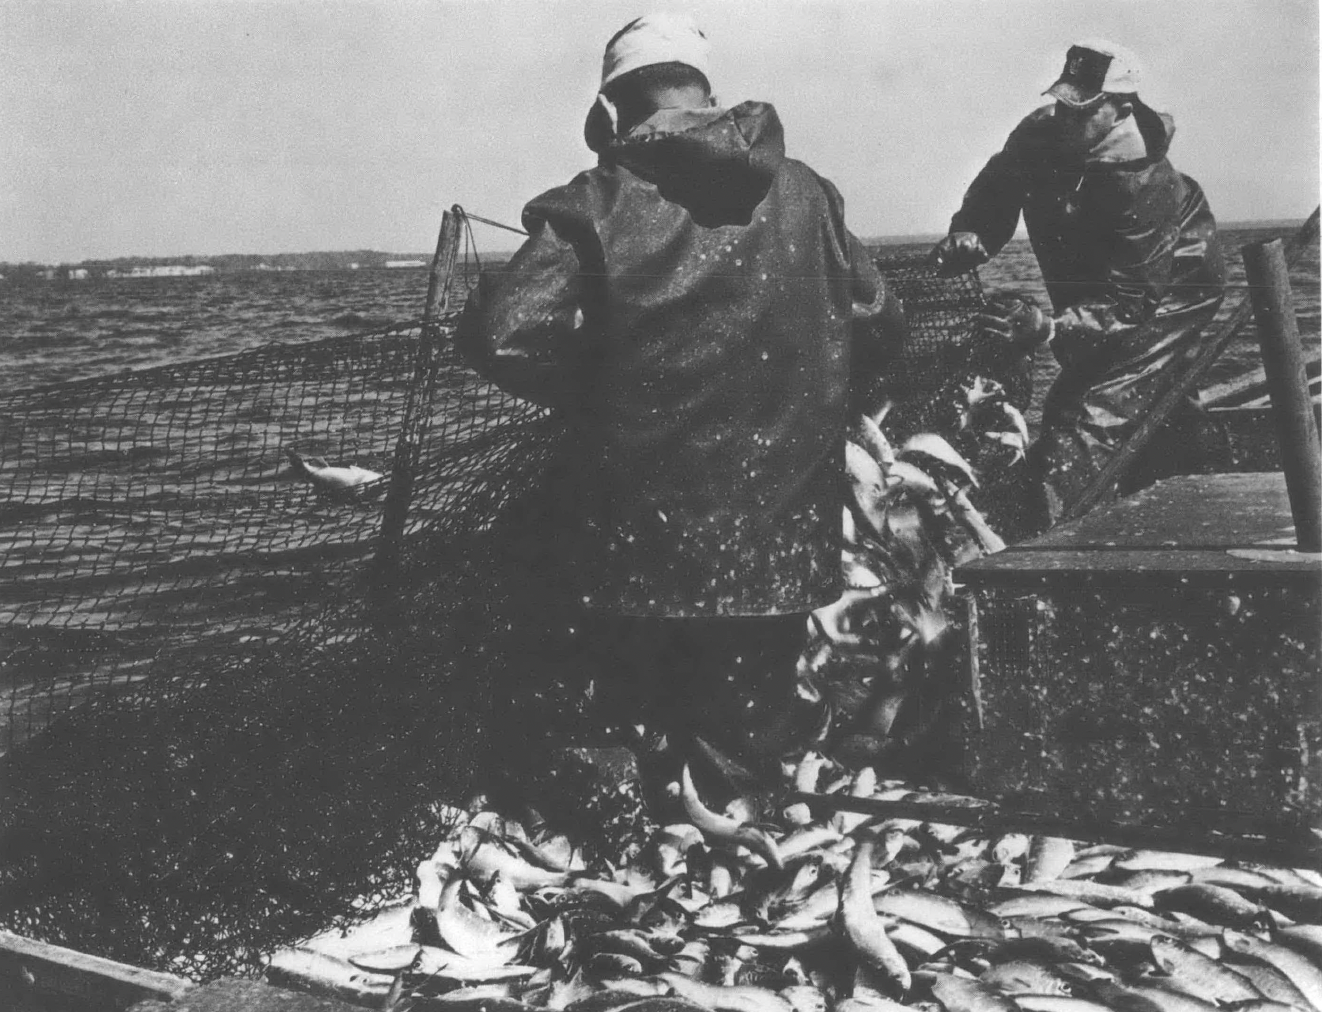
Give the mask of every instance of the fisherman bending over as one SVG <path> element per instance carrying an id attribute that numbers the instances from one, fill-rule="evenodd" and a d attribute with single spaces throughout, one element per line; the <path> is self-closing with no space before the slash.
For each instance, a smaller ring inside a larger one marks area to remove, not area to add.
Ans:
<path id="1" fill-rule="evenodd" d="M 1000 251 L 1015 231 L 1021 211 L 1056 315 L 1050 318 L 1031 307 L 994 310 L 988 326 L 1028 350 L 1048 340 L 1062 369 L 1045 399 L 1041 435 L 1028 455 L 1031 467 L 1046 484 L 1038 528 L 1055 521 L 1115 453 L 1154 404 L 1175 383 L 1185 362 L 1197 352 L 1200 329 L 1212 319 L 1223 297 L 1224 271 L 1213 215 L 1198 183 L 1174 169 L 1166 156 L 1174 129 L 1171 117 L 1152 110 L 1138 98 L 1139 67 L 1130 51 L 1109 42 L 1089 39 L 1069 48 L 1063 73 L 1047 92 L 1056 100 L 1025 117 L 972 183 L 946 237 L 933 249 L 933 260 L 946 276 L 974 268 Z M 1165 475 L 1205 467 L 1213 438 L 1206 414 L 1192 400 L 1139 459 L 1123 492 Z"/>
<path id="2" fill-rule="evenodd" d="M 769 764 L 795 735 L 794 672 L 805 639 L 807 612 L 835 600 L 840 590 L 843 443 L 856 321 L 871 319 L 869 340 L 899 339 L 903 313 L 845 223 L 842 199 L 832 184 L 786 154 L 776 110 L 758 101 L 723 109 L 709 91 L 707 39 L 687 16 L 657 13 L 630 21 L 606 46 L 599 94 L 586 120 L 585 137 L 599 164 L 529 202 L 522 217 L 530 237 L 503 271 L 483 276 L 458 325 L 458 346 L 478 371 L 512 393 L 559 409 L 572 428 L 563 520 L 582 538 L 570 559 L 577 596 L 588 611 L 608 719 L 663 728 L 682 753 L 699 736 L 749 765 Z"/>

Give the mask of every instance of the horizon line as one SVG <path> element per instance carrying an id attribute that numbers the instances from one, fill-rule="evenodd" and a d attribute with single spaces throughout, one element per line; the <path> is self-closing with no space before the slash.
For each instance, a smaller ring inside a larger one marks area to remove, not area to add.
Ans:
<path id="1" fill-rule="evenodd" d="M 431 254 L 414 252 L 399 253 L 386 250 L 356 246 L 342 249 L 294 250 L 279 252 L 197 254 L 193 253 L 146 254 L 130 254 L 111 256 L 85 257 L 79 260 L 42 261 L 28 260 L 0 260 L 6 266 L 22 266 L 59 267 L 114 260 L 159 260 L 175 258 L 205 259 L 209 257 L 271 257 L 325 254 L 344 255 L 352 253 L 391 255 L 414 258 L 421 256 L 429 263 Z M 942 231 L 858 236 L 862 243 L 874 245 L 897 244 L 913 244 L 938 240 L 948 233 Z M 1251 227 L 1299 225 L 1307 218 L 1283 218 L 1242 219 L 1218 223 L 1218 230 Z M 516 252 L 516 248 L 489 249 L 484 256 L 507 255 Z M 1011 240 L 1026 239 L 1026 235 L 1019 229 Z"/>

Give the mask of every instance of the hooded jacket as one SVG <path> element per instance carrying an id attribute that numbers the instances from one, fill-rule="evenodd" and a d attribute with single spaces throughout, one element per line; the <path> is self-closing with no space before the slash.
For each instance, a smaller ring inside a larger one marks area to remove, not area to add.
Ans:
<path id="1" fill-rule="evenodd" d="M 885 317 L 884 334 L 897 334 L 903 317 L 861 245 L 845 228 L 842 200 L 833 185 L 784 153 L 781 125 L 772 106 L 749 101 L 731 109 L 662 110 L 624 137 L 598 139 L 599 165 L 529 202 L 522 217 L 530 237 L 502 272 L 485 274 L 462 316 L 456 337 L 460 350 L 479 372 L 512 393 L 560 410 L 571 426 L 570 459 L 564 484 L 576 533 L 577 592 L 586 605 L 620 614 L 693 617 L 792 613 L 819 607 L 838 596 L 843 442 L 854 318 Z"/>
<path id="2" fill-rule="evenodd" d="M 1062 148 L 1052 105 L 1039 108 L 1017 125 L 1002 151 L 992 157 L 970 186 L 949 230 L 975 232 L 993 256 L 1013 237 L 1021 211 L 1056 314 L 1059 345 L 1067 345 L 1071 338 L 1131 332 L 1140 325 L 1221 298 L 1225 275 L 1214 218 L 1199 184 L 1175 170 L 1166 156 L 1175 127 L 1171 118 L 1135 101 L 1133 113 L 1082 160 Z"/>

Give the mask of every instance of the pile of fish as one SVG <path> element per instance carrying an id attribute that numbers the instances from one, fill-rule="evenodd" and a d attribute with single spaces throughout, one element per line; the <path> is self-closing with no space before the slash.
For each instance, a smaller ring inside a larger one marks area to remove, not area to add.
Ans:
<path id="1" fill-rule="evenodd" d="M 701 794 L 686 766 L 672 793 L 682 819 L 660 828 L 618 863 L 585 856 L 584 847 L 529 811 L 519 821 L 479 803 L 452 814 L 454 830 L 418 868 L 416 898 L 377 917 L 376 927 L 275 957 L 269 979 L 338 995 L 378 1009 L 464 1012 L 614 1012 L 884 1012 L 905 1006 L 941 1012 L 1322 1012 L 1322 876 L 1312 871 L 1233 865 L 1202 856 L 1078 844 L 1061 838 L 1001 835 L 921 820 L 816 812 L 801 802 L 777 809 L 741 796 L 724 806 Z M 1020 459 L 1026 437 L 1021 418 L 995 383 L 977 378 L 964 388 L 962 425 L 951 437 L 921 433 L 894 448 L 881 430 L 885 410 L 858 419 L 847 444 L 844 570 L 848 589 L 836 603 L 813 614 L 815 637 L 800 666 L 800 694 L 827 702 L 833 716 L 813 750 L 786 759 L 784 786 L 795 791 L 885 801 L 922 799 L 975 812 L 982 802 L 950 795 L 918 795 L 904 782 L 878 779 L 877 763 L 919 684 L 950 660 L 950 569 L 1002 545 L 967 497 L 978 482 L 979 446 Z"/>
<path id="2" fill-rule="evenodd" d="M 929 724 L 941 718 L 941 705 L 909 706 L 926 689 L 938 689 L 957 661 L 950 641 L 956 613 L 950 576 L 955 566 L 1006 547 L 969 498 L 979 485 L 979 474 L 1021 465 L 1028 436 L 1024 419 L 997 381 L 975 375 L 956 388 L 950 438 L 934 432 L 916 433 L 895 448 L 883 430 L 890 405 L 856 419 L 846 443 L 845 468 L 850 493 L 844 507 L 842 565 L 845 587 L 840 599 L 812 614 L 813 635 L 799 665 L 799 693 L 806 701 L 825 703 L 830 715 L 818 745 L 859 765 L 895 757 L 897 751 L 931 731 L 931 727 L 913 727 L 912 713 L 926 713 Z"/>
<path id="3" fill-rule="evenodd" d="M 462 1012 L 605 1011 L 628 1007 L 636 1012 L 883 1012 L 901 1005 L 948 1012 L 1284 1012 L 1322 1010 L 1322 877 L 1313 871 L 1230 865 L 1211 857 L 1078 844 L 1060 838 L 986 834 L 950 825 L 836 812 L 816 819 L 803 803 L 784 808 L 773 824 L 757 824 L 743 798 L 715 812 L 699 794 L 686 768 L 677 789 L 687 821 L 662 827 L 627 866 L 587 868 L 574 842 L 539 825 L 534 812 L 520 822 L 487 810 L 457 813 L 454 831 L 417 870 L 417 896 L 397 930 L 410 938 L 376 950 L 344 953 L 342 967 L 360 999 L 381 1008 Z M 786 773 L 794 788 L 876 799 L 913 799 L 905 784 L 878 780 L 872 766 L 853 773 L 812 751 Z"/>

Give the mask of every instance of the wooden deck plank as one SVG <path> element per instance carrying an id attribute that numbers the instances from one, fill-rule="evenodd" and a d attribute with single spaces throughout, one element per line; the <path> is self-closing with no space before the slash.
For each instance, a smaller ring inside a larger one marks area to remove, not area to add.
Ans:
<path id="1" fill-rule="evenodd" d="M 171 1001 L 182 996 L 193 988 L 192 982 L 179 976 L 144 969 L 6 932 L 0 930 L 0 995 L 19 1009 L 76 1009 L 82 1012 L 121 1011 L 138 1002 L 151 999 Z"/>

